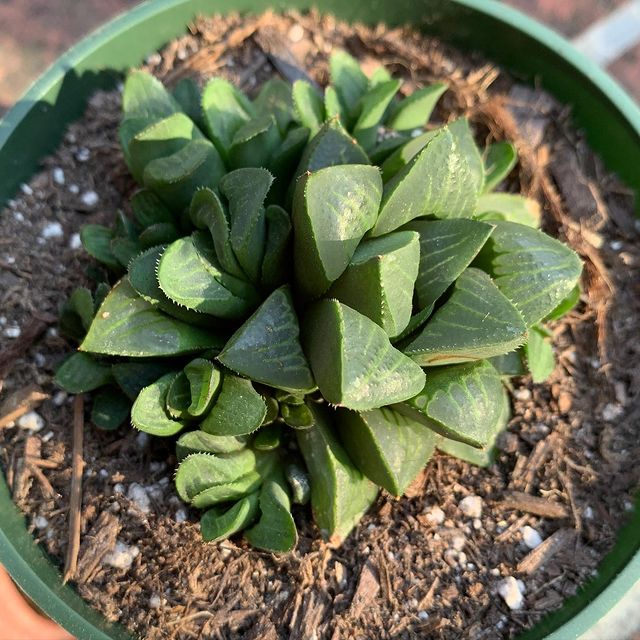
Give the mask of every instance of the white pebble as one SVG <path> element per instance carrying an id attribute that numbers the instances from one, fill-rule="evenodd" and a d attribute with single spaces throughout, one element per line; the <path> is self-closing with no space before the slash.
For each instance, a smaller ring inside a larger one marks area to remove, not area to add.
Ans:
<path id="1" fill-rule="evenodd" d="M 526 546 L 531 550 L 537 548 L 541 544 L 543 540 L 539 532 L 535 529 L 527 525 L 527 526 L 522 527 L 521 532 L 523 541 Z"/>
<path id="2" fill-rule="evenodd" d="M 434 505 L 427 511 L 426 516 L 427 521 L 431 524 L 436 525 L 440 525 L 444 522 L 445 516 L 444 512 L 438 505 Z"/>
<path id="3" fill-rule="evenodd" d="M 594 517 L 594 512 L 591 506 L 587 506 L 583 511 L 583 515 L 585 519 L 593 519 Z"/>
<path id="4" fill-rule="evenodd" d="M 56 184 L 61 185 L 65 185 L 65 175 L 63 169 L 59 167 L 55 167 L 52 171 L 53 180 Z"/>
<path id="5" fill-rule="evenodd" d="M 518 582 L 514 577 L 510 576 L 503 579 L 498 585 L 498 593 L 503 599 L 507 605 L 512 610 L 518 610 L 522 608 L 524 603 L 523 595 L 519 587 Z"/>
<path id="6" fill-rule="evenodd" d="M 21 330 L 19 326 L 13 325 L 15 326 L 10 326 L 5 328 L 4 331 L 5 336 L 9 338 L 13 338 L 14 339 L 20 337 L 21 333 Z"/>
<path id="7" fill-rule="evenodd" d="M 429 614 L 428 612 L 423 610 L 424 611 L 419 611 L 417 615 L 420 620 L 424 621 L 428 620 L 429 616 Z"/>
<path id="8" fill-rule="evenodd" d="M 26 195 L 31 195 L 33 194 L 33 190 L 28 184 L 24 183 L 20 185 L 20 187 L 21 191 Z"/>
<path id="9" fill-rule="evenodd" d="M 35 525 L 37 529 L 42 530 L 46 529 L 48 525 L 48 519 L 43 516 L 37 516 L 34 520 L 34 525 Z"/>
<path id="10" fill-rule="evenodd" d="M 412 130 L 410 134 L 411 138 L 415 138 L 419 136 L 423 133 L 424 133 L 424 130 L 420 128 L 415 128 L 417 129 Z"/>
<path id="11" fill-rule="evenodd" d="M 602 417 L 605 421 L 609 422 L 614 420 L 621 416 L 624 411 L 623 407 L 617 404 L 608 403 L 603 409 L 602 412 Z"/>
<path id="12" fill-rule="evenodd" d="M 125 490 L 124 484 L 120 483 L 116 483 L 113 488 L 114 493 L 119 494 L 124 494 Z"/>
<path id="13" fill-rule="evenodd" d="M 144 514 L 151 512 L 151 500 L 146 488 L 138 483 L 131 483 L 127 492 L 127 498 L 133 502 L 135 507 Z"/>
<path id="14" fill-rule="evenodd" d="M 147 56 L 145 59 L 146 64 L 151 65 L 153 66 L 158 65 L 162 62 L 162 59 L 159 53 L 155 52 Z"/>
<path id="15" fill-rule="evenodd" d="M 81 240 L 80 235 L 79 233 L 74 233 L 70 238 L 69 244 L 69 248 L 73 250 L 77 250 L 77 249 L 81 248 L 82 244 Z"/>
<path id="16" fill-rule="evenodd" d="M 288 37 L 290 41 L 295 43 L 299 42 L 303 39 L 304 35 L 304 30 L 302 26 L 298 24 L 294 24 L 288 31 Z"/>
<path id="17" fill-rule="evenodd" d="M 462 536 L 454 536 L 451 541 L 451 547 L 456 550 L 460 551 L 465 547 L 466 543 L 466 539 Z"/>
<path id="18" fill-rule="evenodd" d="M 465 497 L 460 501 L 458 506 L 464 515 L 471 518 L 480 518 L 482 514 L 483 500 L 478 496 L 474 495 L 470 495 Z"/>
<path id="19" fill-rule="evenodd" d="M 158 484 L 153 484 L 146 487 L 146 490 L 151 499 L 157 502 L 163 501 L 164 493 L 162 487 Z"/>
<path id="20" fill-rule="evenodd" d="M 67 393 L 64 391 L 58 391 L 53 397 L 52 401 L 55 406 L 62 406 L 65 402 L 67 398 Z"/>
<path id="21" fill-rule="evenodd" d="M 517 579 L 516 582 L 519 590 L 522 595 L 526 594 L 526 586 L 524 582 L 520 579 Z"/>
<path id="22" fill-rule="evenodd" d="M 99 476 L 104 479 L 108 478 L 110 476 L 109 472 L 105 469 L 104 468 L 99 470 Z"/>
<path id="23" fill-rule="evenodd" d="M 14 256 L 8 255 L 5 256 L 5 262 L 6 260 L 7 264 L 11 265 L 15 264 L 16 260 Z"/>
<path id="24" fill-rule="evenodd" d="M 624 246 L 622 241 L 611 241 L 610 244 L 611 249 L 615 251 L 620 251 L 623 247 Z"/>
<path id="25" fill-rule="evenodd" d="M 517 400 L 526 401 L 530 400 L 532 396 L 531 392 L 530 390 L 526 388 L 522 388 L 515 391 L 513 395 Z"/>
<path id="26" fill-rule="evenodd" d="M 23 213 L 19 211 L 14 211 L 13 215 L 14 219 L 18 222 L 24 222 L 25 218 Z"/>
<path id="27" fill-rule="evenodd" d="M 159 485 L 162 487 L 166 487 L 170 482 L 170 478 L 165 476 L 165 477 L 160 478 L 158 481 L 158 485 Z"/>
<path id="28" fill-rule="evenodd" d="M 175 513 L 174 520 L 179 523 L 183 522 L 187 520 L 187 513 L 185 509 L 183 508 L 179 508 Z"/>
<path id="29" fill-rule="evenodd" d="M 82 194 L 81 199 L 83 204 L 89 207 L 94 207 L 98 203 L 99 199 L 98 195 L 95 191 L 91 190 L 86 192 Z"/>
<path id="30" fill-rule="evenodd" d="M 148 434 L 144 432 L 141 432 L 137 434 L 136 439 L 136 444 L 139 449 L 144 449 L 148 446 L 149 442 L 150 439 Z"/>
<path id="31" fill-rule="evenodd" d="M 106 554 L 103 561 L 106 564 L 112 567 L 125 570 L 130 568 L 134 560 L 140 553 L 138 546 L 130 546 L 123 542 L 117 540 L 114 550 Z"/>
<path id="32" fill-rule="evenodd" d="M 473 527 L 475 530 L 479 530 L 483 528 L 482 521 L 478 518 L 477 518 L 473 520 Z"/>
<path id="33" fill-rule="evenodd" d="M 45 239 L 55 238 L 59 238 L 63 236 L 64 232 L 62 226 L 59 222 L 48 222 L 42 230 L 40 236 Z"/>
<path id="34" fill-rule="evenodd" d="M 82 147 L 76 152 L 75 157 L 79 162 L 84 162 L 88 161 L 90 157 L 90 153 L 89 149 L 85 147 Z"/>
<path id="35" fill-rule="evenodd" d="M 36 411 L 31 411 L 21 416 L 17 419 L 17 424 L 20 428 L 36 432 L 40 431 L 45 425 L 45 421 Z"/>
<path id="36" fill-rule="evenodd" d="M 53 437 L 54 436 L 54 432 L 52 431 L 50 431 L 41 437 L 41 441 L 42 443 L 46 443 L 50 441 Z"/>
<path id="37" fill-rule="evenodd" d="M 166 463 L 165 463 L 161 461 L 151 461 L 149 464 L 149 470 L 153 473 L 155 473 L 164 470 L 166 467 Z"/>
<path id="38" fill-rule="evenodd" d="M 5 326 L 7 322 L 7 318 L 4 316 L 0 316 L 0 326 Z"/>
<path id="39" fill-rule="evenodd" d="M 162 603 L 161 599 L 158 595 L 154 595 L 149 598 L 149 607 L 153 609 L 159 609 Z"/>
<path id="40" fill-rule="evenodd" d="M 42 353 L 38 352 L 36 352 L 34 356 L 34 360 L 35 364 L 39 367 L 44 367 L 46 363 L 46 358 Z M 65 392 L 61 392 L 59 393 L 63 393 Z M 55 400 L 54 398 L 54 402 L 55 404 Z"/>
<path id="41" fill-rule="evenodd" d="M 496 576 L 496 577 L 500 575 L 500 572 L 498 568 L 493 568 L 489 571 L 492 576 Z"/>
<path id="42" fill-rule="evenodd" d="M 74 195 L 79 193 L 80 190 L 78 185 L 76 184 L 70 184 L 68 188 L 70 193 L 74 194 Z"/>

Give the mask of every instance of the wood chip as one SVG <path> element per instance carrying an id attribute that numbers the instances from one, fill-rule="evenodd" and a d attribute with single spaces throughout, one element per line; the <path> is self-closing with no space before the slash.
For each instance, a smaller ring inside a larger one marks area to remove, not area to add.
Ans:
<path id="1" fill-rule="evenodd" d="M 31 385 L 17 391 L 6 398 L 0 406 L 0 428 L 6 427 L 14 422 L 23 415 L 36 408 L 45 400 L 51 397 L 47 394 L 42 392 L 40 388 L 35 385 Z"/>
<path id="2" fill-rule="evenodd" d="M 366 607 L 372 603 L 378 595 L 380 589 L 380 585 L 376 570 L 372 561 L 367 561 L 361 572 L 356 590 L 349 610 L 351 615 L 357 619 L 362 614 Z"/>
<path id="3" fill-rule="evenodd" d="M 24 455 L 16 460 L 13 482 L 13 499 L 18 505 L 27 498 L 28 494 L 33 482 L 33 468 L 25 461 L 31 457 L 40 457 L 41 451 L 41 440 L 36 436 L 30 436 L 26 438 L 24 446 Z"/>
<path id="4" fill-rule="evenodd" d="M 78 557 L 80 546 L 81 518 L 82 486 L 82 477 L 84 464 L 83 457 L 84 413 L 84 396 L 80 394 L 75 397 L 74 404 L 73 437 L 72 472 L 69 506 L 69 531 L 68 546 L 65 562 L 63 584 L 76 575 Z"/>
<path id="5" fill-rule="evenodd" d="M 573 529 L 564 528 L 557 531 L 549 537 L 541 544 L 524 557 L 517 565 L 517 571 L 523 573 L 532 574 L 548 562 L 561 550 L 575 539 L 576 533 Z"/>
<path id="6" fill-rule="evenodd" d="M 112 513 L 108 511 L 103 511 L 93 524 L 90 530 L 84 537 L 80 548 L 75 578 L 78 583 L 83 583 L 91 581 L 106 554 L 114 549 L 117 537 L 122 527 L 121 521 Z"/>
<path id="7" fill-rule="evenodd" d="M 570 514 L 564 505 L 550 501 L 545 498 L 532 496 L 522 492 L 512 492 L 496 504 L 504 509 L 512 509 L 549 518 L 565 518 Z"/>

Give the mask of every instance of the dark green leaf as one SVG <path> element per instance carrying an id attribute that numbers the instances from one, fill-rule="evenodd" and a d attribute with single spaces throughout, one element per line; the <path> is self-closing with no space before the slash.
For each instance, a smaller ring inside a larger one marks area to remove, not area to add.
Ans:
<path id="1" fill-rule="evenodd" d="M 501 193 L 487 193 L 480 196 L 477 207 L 476 213 L 476 217 L 481 220 L 491 221 L 495 220 L 513 222 L 536 228 L 540 226 L 540 205 L 534 200 L 517 194 Z"/>
<path id="2" fill-rule="evenodd" d="M 362 96 L 361 103 L 360 113 L 353 130 L 354 135 L 360 145 L 367 151 L 372 149 L 376 143 L 378 132 L 378 128 L 383 118 L 388 107 L 401 85 L 401 80 L 391 80 L 381 83 L 370 89 Z"/>
<path id="3" fill-rule="evenodd" d="M 221 484 L 216 484 L 200 492 L 192 498 L 191 503 L 195 508 L 207 508 L 211 506 L 239 499 L 257 490 L 260 486 L 262 478 L 257 471 L 252 471 L 245 475 Z"/>
<path id="4" fill-rule="evenodd" d="M 118 389 L 114 387 L 109 387 L 97 393 L 93 398 L 91 418 L 92 423 L 102 430 L 115 430 L 125 422 L 129 416 L 131 408 L 131 400 Z"/>
<path id="5" fill-rule="evenodd" d="M 277 77 L 273 77 L 265 82 L 262 86 L 254 102 L 254 106 L 257 113 L 271 113 L 276 119 L 279 131 L 283 134 L 293 120 L 293 112 L 292 89 L 291 85 L 283 79 Z"/>
<path id="6" fill-rule="evenodd" d="M 578 283 L 563 301 L 551 312 L 546 316 L 545 321 L 549 321 L 558 320 L 574 308 L 580 300 L 581 292 L 580 286 Z"/>
<path id="7" fill-rule="evenodd" d="M 448 85 L 442 82 L 438 82 L 416 90 L 409 96 L 400 101 L 396 107 L 392 111 L 386 123 L 388 127 L 400 132 L 409 132 L 425 126 L 429 119 L 434 109 L 437 102 L 441 96 L 447 89 Z"/>
<path id="8" fill-rule="evenodd" d="M 130 262 L 142 251 L 142 247 L 135 241 L 128 238 L 117 237 L 112 239 L 110 244 L 112 253 L 123 267 L 127 268 Z"/>
<path id="9" fill-rule="evenodd" d="M 369 83 L 368 79 L 361 69 L 359 63 L 351 56 L 343 51 L 337 51 L 331 55 L 329 62 L 331 82 L 337 92 L 349 120 L 349 124 L 355 120 L 359 112 L 360 104 L 360 100 L 367 90 Z"/>
<path id="10" fill-rule="evenodd" d="M 202 111 L 200 89 L 194 79 L 185 77 L 178 82 L 172 92 L 172 96 L 180 106 L 183 112 L 190 118 L 200 127 L 205 127 Z"/>
<path id="11" fill-rule="evenodd" d="M 526 373 L 522 357 L 522 348 L 519 349 L 500 356 L 495 356 L 488 359 L 501 376 L 508 376 L 508 377 L 525 375 Z"/>
<path id="12" fill-rule="evenodd" d="M 467 268 L 457 280 L 450 298 L 436 311 L 419 334 L 403 351 L 417 362 L 424 366 L 442 365 L 477 360 L 507 353 L 517 348 L 526 340 L 527 328 L 519 311 L 502 293 L 487 274 L 477 269 Z"/>
<path id="13" fill-rule="evenodd" d="M 531 329 L 529 335 L 529 339 L 524 348 L 528 369 L 531 373 L 533 382 L 538 383 L 544 382 L 551 374 L 555 367 L 555 358 L 552 345 L 545 332 L 541 327 L 534 325 Z"/>
<path id="14" fill-rule="evenodd" d="M 517 163 L 518 159 L 517 152 L 515 146 L 508 142 L 498 142 L 491 145 L 487 148 L 484 163 L 485 178 L 484 179 L 484 192 L 492 191 L 497 186 L 506 178 Z"/>
<path id="15" fill-rule="evenodd" d="M 131 420 L 134 427 L 152 435 L 165 437 L 174 435 L 184 428 L 186 423 L 170 418 L 166 411 L 166 398 L 171 384 L 177 373 L 168 373 L 150 385 L 142 389 L 135 401 L 131 410 Z"/>
<path id="16" fill-rule="evenodd" d="M 271 158 L 281 143 L 281 139 L 275 118 L 272 114 L 263 114 L 242 125 L 236 132 L 228 151 L 229 163 L 233 168 L 256 167 L 269 167 Z"/>
<path id="17" fill-rule="evenodd" d="M 95 314 L 94 302 L 90 291 L 84 287 L 77 287 L 72 293 L 69 299 L 69 304 L 71 308 L 79 317 L 83 328 L 87 330 L 91 324 L 92 321 Z"/>
<path id="18" fill-rule="evenodd" d="M 338 411 L 337 416 L 339 434 L 347 453 L 356 466 L 372 481 L 396 496 L 402 495 L 407 487 L 427 462 L 435 449 L 436 437 L 434 432 L 421 423 L 413 420 L 387 407 L 361 413 L 344 410 Z"/>
<path id="19" fill-rule="evenodd" d="M 456 150 L 465 157 L 473 176 L 476 196 L 482 191 L 484 184 L 485 170 L 481 154 L 476 144 L 467 118 L 462 117 L 454 121 L 447 126 L 454 138 Z"/>
<path id="20" fill-rule="evenodd" d="M 55 376 L 55 383 L 70 393 L 76 394 L 88 392 L 107 384 L 112 381 L 111 368 L 109 365 L 98 362 L 89 355 L 85 353 L 76 352 L 67 359 L 58 369 Z"/>
<path id="21" fill-rule="evenodd" d="M 235 533 L 244 529 L 254 521 L 259 513 L 259 491 L 240 499 L 234 506 L 226 509 L 214 506 L 204 513 L 200 520 L 200 524 L 203 541 L 216 542 L 227 538 Z"/>
<path id="22" fill-rule="evenodd" d="M 281 417 L 287 425 L 295 429 L 307 429 L 313 427 L 315 423 L 315 420 L 312 412 L 306 404 L 299 404 L 295 405 L 291 404 L 282 404 L 280 407 L 280 413 Z"/>
<path id="23" fill-rule="evenodd" d="M 312 136 L 315 135 L 322 125 L 324 118 L 324 109 L 322 99 L 314 87 L 308 82 L 304 80 L 296 80 L 293 85 L 292 94 L 293 102 L 298 121 L 305 127 L 310 130 Z"/>
<path id="24" fill-rule="evenodd" d="M 267 232 L 264 257 L 262 262 L 261 283 L 264 288 L 269 289 L 279 286 L 286 282 L 292 269 L 290 260 L 292 232 L 292 226 L 289 214 L 281 207 L 277 205 L 269 205 L 266 210 L 265 218 L 267 223 Z"/>
<path id="25" fill-rule="evenodd" d="M 295 463 L 291 463 L 286 466 L 285 472 L 286 478 L 292 493 L 292 503 L 304 505 L 308 503 L 311 497 L 311 488 L 309 476 L 301 466 Z"/>
<path id="26" fill-rule="evenodd" d="M 158 361 L 144 361 L 140 362 L 132 361 L 115 364 L 111 366 L 111 372 L 115 381 L 130 400 L 135 400 L 142 389 L 166 374 L 175 371 L 175 367 L 168 362 Z"/>
<path id="27" fill-rule="evenodd" d="M 146 189 L 142 189 L 135 194 L 131 199 L 131 205 L 134 217 L 144 229 L 153 225 L 163 223 L 173 224 L 175 221 L 171 212 L 154 193 Z"/>
<path id="28" fill-rule="evenodd" d="M 248 440 L 248 436 L 216 436 L 205 432 L 201 430 L 194 430 L 182 434 L 178 439 L 176 443 L 176 455 L 179 461 L 193 453 L 229 453 L 243 449 L 247 446 Z"/>
<path id="29" fill-rule="evenodd" d="M 164 222 L 151 225 L 141 232 L 138 241 L 140 250 L 144 250 L 161 245 L 167 245 L 179 238 L 179 231 L 173 223 Z"/>
<path id="30" fill-rule="evenodd" d="M 185 366 L 184 371 L 189 383 L 190 389 L 190 404 L 187 408 L 188 414 L 193 417 L 199 417 L 207 413 L 220 390 L 222 381 L 222 377 L 218 368 L 209 361 L 203 358 L 196 358 Z"/>
<path id="31" fill-rule="evenodd" d="M 322 300 L 311 307 L 305 316 L 303 328 L 303 343 L 317 384 L 324 397 L 333 404 L 364 411 L 408 399 L 418 393 L 424 384 L 424 373 L 420 367 L 392 346 L 384 330 L 365 316 L 335 300 Z"/>
<path id="32" fill-rule="evenodd" d="M 80 236 L 83 246 L 89 255 L 106 265 L 110 269 L 118 273 L 122 272 L 122 266 L 114 254 L 111 248 L 111 240 L 114 238 L 113 231 L 101 225 L 94 224 L 90 224 L 82 227 L 80 231 Z"/>
<path id="33" fill-rule="evenodd" d="M 369 157 L 372 163 L 372 164 L 380 166 L 387 160 L 390 155 L 396 151 L 410 140 L 408 136 L 401 135 L 389 136 L 380 141 L 369 153 Z"/>
<path id="34" fill-rule="evenodd" d="M 282 425 L 274 423 L 269 425 L 261 427 L 254 438 L 252 445 L 256 450 L 263 451 L 270 451 L 276 449 L 280 446 L 282 433 Z"/>
<path id="35" fill-rule="evenodd" d="M 180 372 L 172 381 L 167 392 L 166 403 L 166 410 L 170 417 L 176 420 L 185 420 L 189 418 L 188 409 L 191 402 L 191 391 L 188 379 L 184 372 Z"/>

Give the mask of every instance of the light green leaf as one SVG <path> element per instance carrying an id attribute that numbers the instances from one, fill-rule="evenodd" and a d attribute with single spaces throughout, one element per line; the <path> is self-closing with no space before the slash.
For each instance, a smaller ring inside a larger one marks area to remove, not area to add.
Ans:
<path id="1" fill-rule="evenodd" d="M 176 443 L 176 456 L 180 461 L 193 453 L 229 453 L 243 449 L 247 446 L 248 440 L 248 436 L 216 436 L 205 432 L 201 430 L 194 430 L 182 434 L 178 439 Z"/>
<path id="2" fill-rule="evenodd" d="M 233 506 L 226 509 L 218 507 L 213 507 L 204 513 L 200 521 L 200 526 L 203 540 L 210 542 L 215 542 L 226 539 L 235 533 L 244 529 L 256 519 L 259 513 L 259 495 L 257 491 L 241 499 Z"/>
<path id="3" fill-rule="evenodd" d="M 552 312 L 571 292 L 578 282 L 582 271 L 582 261 L 569 247 L 541 232 L 526 226 L 510 222 L 497 221 L 492 235 L 478 257 L 478 264 L 493 275 L 496 284 L 505 296 L 517 306 L 528 326 L 535 324 Z"/>
<path id="4" fill-rule="evenodd" d="M 245 435 L 253 432 L 260 427 L 266 415 L 266 405 L 263 398 L 254 388 L 250 380 L 243 379 L 226 371 L 223 376 L 222 385 L 218 397 L 209 413 L 199 427 L 204 431 L 214 435 L 227 436 L 231 435 L 236 436 Z"/>
<path id="5" fill-rule="evenodd" d="M 545 317 L 545 321 L 551 321 L 560 319 L 575 307 L 579 303 L 581 295 L 581 289 L 579 284 L 577 284 L 563 301 L 550 313 Z"/>
<path id="6" fill-rule="evenodd" d="M 93 396 L 92 410 L 91 415 L 91 422 L 97 427 L 104 430 L 115 430 L 125 422 L 129 416 L 131 405 L 130 399 L 118 389 L 114 387 L 109 387 L 102 390 Z"/>
<path id="7" fill-rule="evenodd" d="M 296 405 L 290 404 L 282 404 L 280 407 L 280 415 L 286 424 L 292 428 L 302 430 L 310 428 L 314 426 L 315 420 L 312 412 L 306 404 L 300 404 Z"/>
<path id="8" fill-rule="evenodd" d="M 294 107 L 292 97 L 292 86 L 280 77 L 273 77 L 265 82 L 262 86 L 254 102 L 254 108 L 257 113 L 270 113 L 275 117 L 279 131 L 283 134 L 293 120 L 293 111 Z"/>
<path id="9" fill-rule="evenodd" d="M 325 120 L 328 120 L 334 118 L 338 120 L 342 123 L 346 123 L 347 119 L 345 113 L 336 89 L 331 84 L 325 88 L 324 103 Z"/>
<path id="10" fill-rule="evenodd" d="M 414 285 L 418 271 L 420 255 L 419 235 L 411 231 L 401 231 L 363 242 L 359 245 L 347 269 L 332 285 L 327 295 L 340 301 L 368 317 L 382 327 L 390 338 L 396 336 L 404 330 L 411 318 Z"/>
<path id="11" fill-rule="evenodd" d="M 477 180 L 464 149 L 460 148 L 455 136 L 449 129 L 444 128 L 431 138 L 422 150 L 410 162 L 385 184 L 380 214 L 371 235 L 378 236 L 396 229 L 414 218 L 429 215 L 441 218 L 469 218 L 474 214 L 477 198 Z"/>
<path id="12" fill-rule="evenodd" d="M 437 102 L 444 92 L 448 89 L 448 85 L 442 82 L 438 82 L 416 90 L 409 96 L 400 101 L 397 106 L 393 109 L 386 123 L 388 127 L 400 132 L 409 132 L 425 126 L 429 119 L 434 109 Z"/>
<path id="13" fill-rule="evenodd" d="M 353 130 L 354 135 L 360 145 L 367 151 L 372 149 L 376 144 L 378 128 L 388 107 L 401 85 L 401 80 L 391 80 L 381 83 L 370 89 L 362 96 L 361 102 L 360 113 Z"/>
<path id="14" fill-rule="evenodd" d="M 68 301 L 70 306 L 80 319 L 83 329 L 87 330 L 91 324 L 92 321 L 95 314 L 94 303 L 91 293 L 86 287 L 77 287 L 72 293 Z"/>
<path id="15" fill-rule="evenodd" d="M 218 356 L 218 360 L 226 367 L 255 381 L 274 387 L 295 392 L 307 392 L 315 388 L 313 378 L 300 344 L 298 321 L 289 286 L 284 286 L 271 293 L 258 309 L 233 335 Z"/>
<path id="16" fill-rule="evenodd" d="M 331 82 L 335 89 L 345 110 L 349 122 L 344 124 L 349 124 L 355 120 L 359 112 L 360 104 L 360 100 L 367 90 L 369 83 L 368 79 L 361 69 L 359 64 L 354 58 L 344 51 L 337 51 L 331 55 L 329 63 Z"/>
<path id="17" fill-rule="evenodd" d="M 466 219 L 452 219 L 428 221 L 417 220 L 412 222 L 405 228 L 417 231 L 420 236 L 420 256 L 419 271 L 415 286 L 417 302 L 420 310 L 433 305 L 469 265 L 476 256 L 494 229 L 490 224 Z"/>
<path id="18" fill-rule="evenodd" d="M 554 369 L 556 363 L 552 345 L 545 331 L 540 327 L 534 325 L 531 329 L 528 341 L 524 347 L 524 352 L 526 357 L 528 370 L 531 372 L 533 383 L 539 383 L 543 382 L 550 376 Z"/>
<path id="19" fill-rule="evenodd" d="M 196 352 L 210 348 L 219 348 L 223 342 L 219 337 L 207 331 L 184 323 L 155 310 L 151 304 L 138 296 L 126 278 L 115 285 L 101 306 L 84 340 L 79 348 L 84 352 L 123 356 L 148 357 L 169 356 Z"/>
<path id="20" fill-rule="evenodd" d="M 92 391 L 111 382 L 112 378 L 110 366 L 99 362 L 86 353 L 76 352 L 66 359 L 56 372 L 55 379 L 55 383 L 69 393 L 76 394 Z"/>
<path id="21" fill-rule="evenodd" d="M 194 496 L 191 501 L 192 506 L 200 509 L 227 502 L 237 500 L 257 490 L 260 486 L 262 479 L 259 473 L 254 470 L 242 476 L 224 483 L 213 485 Z"/>
<path id="22" fill-rule="evenodd" d="M 337 411 L 337 422 L 340 437 L 348 455 L 357 467 L 372 481 L 396 496 L 400 496 L 427 462 L 434 452 L 436 440 L 435 433 L 423 424 L 407 417 L 388 407 L 384 407 L 361 413 L 344 410 Z"/>
<path id="23" fill-rule="evenodd" d="M 412 399 L 404 403 L 395 405 L 394 409 L 415 420 L 421 421 L 427 426 L 443 436 L 480 448 L 488 444 L 494 432 L 494 428 L 503 409 L 502 384 L 499 375 L 489 362 L 485 361 L 476 362 L 437 368 L 429 371 L 423 390 Z"/>
<path id="24" fill-rule="evenodd" d="M 335 405 L 363 411 L 406 400 L 417 394 L 424 384 L 424 373 L 420 367 L 392 346 L 384 330 L 367 317 L 335 300 L 323 300 L 316 303 L 307 311 L 303 324 L 303 344 L 317 384 L 325 399 Z"/>
<path id="25" fill-rule="evenodd" d="M 512 169 L 516 166 L 518 159 L 517 151 L 514 145 L 508 142 L 497 142 L 489 146 L 486 151 L 484 161 L 484 169 L 485 173 L 484 184 L 484 191 L 487 192 L 491 191 L 496 187 L 508 176 Z"/>
<path id="26" fill-rule="evenodd" d="M 281 445 L 282 431 L 282 424 L 273 423 L 262 427 L 258 431 L 252 443 L 253 448 L 259 451 L 269 451 L 277 449 Z"/>
<path id="27" fill-rule="evenodd" d="M 122 101 L 125 118 L 136 117 L 144 117 L 151 121 L 166 117 L 180 110 L 180 105 L 171 95 L 160 81 L 148 72 L 137 70 L 129 72 L 124 85 Z"/>
<path id="28" fill-rule="evenodd" d="M 382 172 L 383 182 L 388 182 L 414 158 L 426 145 L 430 141 L 441 132 L 441 129 L 435 129 L 410 138 L 402 137 L 398 139 L 405 141 L 386 159 L 382 165 Z"/>
<path id="29" fill-rule="evenodd" d="M 275 152 L 281 141 L 275 117 L 270 114 L 263 114 L 242 125 L 235 133 L 228 151 L 229 165 L 234 168 L 255 167 L 268 167 Z"/>
<path id="30" fill-rule="evenodd" d="M 190 404 L 187 409 L 188 414 L 193 417 L 199 417 L 205 414 L 210 408 L 220 390 L 222 378 L 220 371 L 210 361 L 203 358 L 196 358 L 185 366 L 184 372 L 190 387 Z"/>
<path id="31" fill-rule="evenodd" d="M 295 110 L 299 122 L 305 127 L 310 130 L 312 136 L 315 135 L 322 125 L 324 118 L 324 110 L 322 98 L 310 83 L 304 80 L 296 80 L 293 85 L 292 92 L 292 97 Z"/>
<path id="32" fill-rule="evenodd" d="M 150 385 L 142 389 L 135 401 L 131 410 L 131 419 L 133 426 L 141 431 L 157 436 L 166 437 L 174 435 L 186 427 L 184 422 L 170 418 L 166 411 L 166 398 L 171 384 L 177 373 L 168 373 Z"/>
<path id="33" fill-rule="evenodd" d="M 378 488 L 355 467 L 338 441 L 331 427 L 329 410 L 317 405 L 309 404 L 315 419 L 315 426 L 309 429 L 296 431 L 296 439 L 310 475 L 311 483 L 311 503 L 315 521 L 320 529 L 322 535 L 333 543 L 341 543 L 351 531 L 374 501 L 378 492 Z"/>
<path id="34" fill-rule="evenodd" d="M 419 334 L 403 351 L 417 362 L 424 366 L 442 365 L 477 360 L 507 353 L 517 348 L 526 340 L 527 328 L 519 311 L 500 291 L 487 274 L 477 269 L 467 268 L 457 280 L 450 298 L 437 310 Z"/>
<path id="35" fill-rule="evenodd" d="M 468 119 L 463 117 L 451 122 L 447 127 L 453 136 L 456 144 L 457 150 L 464 155 L 467 160 L 468 165 L 474 178 L 476 195 L 482 191 L 484 184 L 485 171 L 482 157 L 474 139 L 469 123 Z"/>
<path id="36" fill-rule="evenodd" d="M 345 165 L 325 168 L 301 178 L 296 185 L 293 208 L 294 244 L 294 261 L 296 282 L 305 295 L 312 297 L 320 295 L 327 290 L 331 283 L 339 277 L 348 265 L 362 237 L 375 223 L 382 193 L 382 184 L 378 168 L 366 165 Z"/>
<path id="37" fill-rule="evenodd" d="M 521 224 L 535 228 L 539 228 L 541 215 L 540 206 L 537 201 L 517 194 L 501 193 L 486 193 L 479 197 L 475 218 L 488 221 L 496 220 L 512 222 Z"/>

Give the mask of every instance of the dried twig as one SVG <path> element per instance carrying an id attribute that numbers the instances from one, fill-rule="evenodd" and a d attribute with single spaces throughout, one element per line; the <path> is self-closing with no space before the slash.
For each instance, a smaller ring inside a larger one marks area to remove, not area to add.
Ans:
<path id="1" fill-rule="evenodd" d="M 76 396 L 74 404 L 72 472 L 69 507 L 69 539 L 64 571 L 63 584 L 75 575 L 77 567 L 78 556 L 80 545 L 82 486 L 82 476 L 84 464 L 83 457 L 84 406 L 84 398 L 82 394 Z"/>
<path id="2" fill-rule="evenodd" d="M 569 514 L 567 509 L 564 505 L 539 497 L 535 497 L 525 493 L 519 492 L 512 492 L 497 504 L 502 508 L 507 509 L 512 509 L 549 518 L 566 518 Z"/>
<path id="3" fill-rule="evenodd" d="M 20 417 L 38 406 L 43 401 L 49 398 L 49 395 L 44 393 L 34 385 L 32 385 L 20 390 L 5 400 L 0 408 L 0 428 L 6 427 L 13 423 Z"/>
<path id="4" fill-rule="evenodd" d="M 533 573 L 550 560 L 566 545 L 575 537 L 576 533 L 574 530 L 565 528 L 557 531 L 548 538 L 541 544 L 524 557 L 517 565 L 517 571 L 529 574 Z"/>

